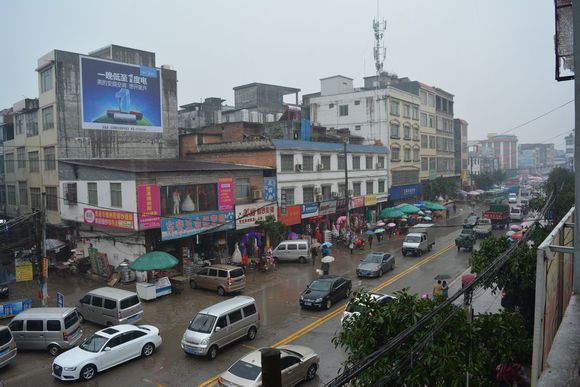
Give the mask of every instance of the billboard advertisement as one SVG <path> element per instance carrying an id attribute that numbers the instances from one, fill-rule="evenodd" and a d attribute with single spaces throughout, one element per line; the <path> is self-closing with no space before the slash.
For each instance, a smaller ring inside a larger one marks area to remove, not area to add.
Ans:
<path id="1" fill-rule="evenodd" d="M 151 229 L 160 227 L 160 189 L 158 185 L 154 184 L 146 184 L 137 186 L 137 194 L 138 222 L 139 230 Z"/>
<path id="2" fill-rule="evenodd" d="M 218 203 L 219 211 L 230 211 L 234 210 L 235 198 L 235 187 L 233 178 L 218 178 Z"/>
<path id="3" fill-rule="evenodd" d="M 102 226 L 120 229 L 134 230 L 134 214 L 131 212 L 88 208 L 84 208 L 84 223 L 89 225 Z"/>
<path id="4" fill-rule="evenodd" d="M 81 122 L 82 129 L 90 129 L 143 132 L 162 132 L 161 73 L 159 69 L 143 66 L 126 64 L 92 57 L 80 56 Z"/>
<path id="5" fill-rule="evenodd" d="M 257 221 L 265 221 L 268 216 L 272 216 L 277 219 L 277 203 L 260 202 L 255 204 L 239 205 L 236 206 L 236 229 L 238 230 L 257 226 Z"/>
<path id="6" fill-rule="evenodd" d="M 167 218 L 162 218 L 161 223 L 161 232 L 162 240 L 168 240 L 181 238 L 191 236 L 209 231 L 213 232 L 222 231 L 234 228 L 234 222 L 235 218 L 234 211 L 215 211 L 193 215 L 184 215 L 174 216 Z"/>

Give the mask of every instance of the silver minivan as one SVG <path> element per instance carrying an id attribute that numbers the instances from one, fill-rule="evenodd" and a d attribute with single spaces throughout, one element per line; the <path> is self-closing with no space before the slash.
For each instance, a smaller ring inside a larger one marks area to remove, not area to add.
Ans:
<path id="1" fill-rule="evenodd" d="M 80 304 L 76 307 L 82 321 L 90 321 L 97 324 L 105 326 L 110 326 L 120 324 L 134 324 L 143 318 L 143 309 L 137 293 L 110 287 L 102 287 L 89 292 L 81 298 Z"/>
<path id="2" fill-rule="evenodd" d="M 304 240 L 286 240 L 288 241 L 283 241 L 274 249 L 272 253 L 275 260 L 280 261 L 298 261 L 301 263 L 305 263 L 311 258 L 310 247 L 308 241 Z"/>
<path id="3" fill-rule="evenodd" d="M 190 323 L 182 338 L 181 347 L 186 353 L 191 355 L 206 356 L 212 360 L 216 357 L 219 349 L 230 343 L 244 337 L 252 341 L 256 336 L 259 325 L 259 314 L 257 310 L 255 299 L 247 296 L 237 296 L 204 309 L 200 311 Z"/>
<path id="4" fill-rule="evenodd" d="M 42 307 L 44 308 L 31 308 L 20 313 L 13 318 L 9 325 L 19 350 L 47 350 L 52 356 L 56 356 L 64 350 L 70 349 L 80 343 L 82 336 L 82 330 L 80 326 L 79 316 L 74 308 Z"/>
<path id="5" fill-rule="evenodd" d="M 7 365 L 11 363 L 17 354 L 17 349 L 16 344 L 10 329 L 8 326 L 0 326 L 0 369 Z"/>

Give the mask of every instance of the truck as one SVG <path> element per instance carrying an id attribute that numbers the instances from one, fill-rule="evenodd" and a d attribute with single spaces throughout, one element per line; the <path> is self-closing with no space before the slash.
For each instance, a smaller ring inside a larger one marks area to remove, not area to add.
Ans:
<path id="1" fill-rule="evenodd" d="M 485 238 L 491 236 L 493 227 L 491 220 L 487 218 L 479 218 L 476 225 L 473 229 L 475 233 L 476 237 Z"/>
<path id="2" fill-rule="evenodd" d="M 432 231 L 433 224 L 419 224 L 410 228 L 403 242 L 402 251 L 403 257 L 410 253 L 419 256 L 426 252 L 431 251 L 431 250 L 435 243 Z"/>
<path id="3" fill-rule="evenodd" d="M 510 206 L 505 204 L 494 204 L 490 206 L 489 210 L 483 213 L 483 217 L 491 220 L 493 230 L 494 229 L 504 229 L 508 227 L 510 218 Z"/>
<path id="4" fill-rule="evenodd" d="M 455 240 L 455 244 L 458 252 L 462 248 L 469 251 L 473 251 L 474 243 L 475 245 L 476 235 L 474 229 L 468 229 L 464 228 L 459 235 Z"/>

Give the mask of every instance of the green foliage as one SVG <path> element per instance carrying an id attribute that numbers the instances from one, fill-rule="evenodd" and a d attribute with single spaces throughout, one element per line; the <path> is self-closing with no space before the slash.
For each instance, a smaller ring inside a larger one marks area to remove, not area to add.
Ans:
<path id="1" fill-rule="evenodd" d="M 547 199 L 555 189 L 556 191 L 556 199 L 553 207 L 554 217 L 557 224 L 575 204 L 575 176 L 573 171 L 561 168 L 554 168 L 550 174 L 546 183 L 543 188 L 544 194 L 533 197 L 530 201 L 530 208 L 534 210 L 539 210 L 543 208 Z"/>
<path id="2" fill-rule="evenodd" d="M 423 197 L 427 200 L 436 200 L 440 196 L 454 196 L 458 189 L 458 181 L 453 179 L 439 177 L 435 179 L 430 181 L 424 186 L 423 193 Z"/>
<path id="3" fill-rule="evenodd" d="M 485 190 L 491 189 L 494 184 L 498 185 L 506 179 L 506 175 L 504 171 L 500 170 L 497 170 L 491 173 L 486 173 L 472 176 L 477 188 Z"/>
<path id="4" fill-rule="evenodd" d="M 270 242 L 271 246 L 276 246 L 282 241 L 286 238 L 287 232 L 287 226 L 284 224 L 278 221 L 272 216 L 268 215 L 264 221 L 257 221 L 258 226 L 262 228 L 266 234 L 270 238 Z"/>
<path id="5" fill-rule="evenodd" d="M 272 125 L 271 125 L 266 128 L 266 134 L 272 139 L 283 139 L 284 137 L 284 133 L 282 127 L 277 123 Z"/>
<path id="6" fill-rule="evenodd" d="M 350 384 L 354 386 L 382 385 L 433 386 L 464 386 L 466 371 L 472 375 L 472 380 L 480 380 L 474 385 L 485 385 L 498 360 L 515 361 L 521 360 L 527 356 L 530 350 L 520 317 L 510 313 L 483 316 L 481 321 L 476 320 L 470 325 L 462 308 L 451 304 L 446 311 L 432 319 L 425 328 L 415 334 L 413 338 L 399 346 L 387 356 L 383 357 Z M 365 312 L 350 320 L 346 321 L 343 329 L 333 339 L 334 346 L 345 348 L 348 357 L 345 366 L 350 366 L 376 350 L 404 330 L 414 324 L 438 304 L 440 300 L 422 299 L 404 289 L 396 294 L 397 298 L 385 307 L 381 307 L 365 293 L 358 293 L 354 295 L 364 307 Z M 402 359 L 406 365 L 403 372 L 395 372 L 397 362 Z M 435 328 L 444 320 L 449 320 L 440 331 Z M 412 348 L 413 357 L 408 356 Z"/>

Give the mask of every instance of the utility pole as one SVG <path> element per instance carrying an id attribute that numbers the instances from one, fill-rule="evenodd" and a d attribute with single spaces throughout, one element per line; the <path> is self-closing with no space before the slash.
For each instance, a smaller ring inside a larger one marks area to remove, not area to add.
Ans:
<path id="1" fill-rule="evenodd" d="M 47 306 L 48 294 L 47 288 L 48 272 L 48 263 L 46 247 L 46 191 L 42 192 L 41 205 L 41 216 L 42 238 L 41 242 L 42 246 L 41 269 L 40 277 L 39 281 L 40 287 L 40 291 L 42 306 Z"/>
<path id="2" fill-rule="evenodd" d="M 580 136 L 575 132 L 574 141 L 574 159 L 575 181 L 575 207 L 574 232 L 574 252 L 573 265 L 574 269 L 573 278 L 573 291 L 578 294 L 580 291 Z M 573 33 L 574 59 L 575 63 L 579 63 L 580 57 L 580 3 L 577 1 L 572 2 L 573 14 Z M 580 127 L 580 81 L 578 78 L 580 75 L 575 74 L 574 79 L 575 103 L 575 128 Z"/>
<path id="3" fill-rule="evenodd" d="M 344 146 L 344 159 L 345 181 L 345 195 L 347 207 L 346 212 L 346 226 L 347 230 L 350 230 L 350 200 L 348 180 L 348 168 L 347 149 L 348 137 L 346 137 L 343 144 Z"/>

